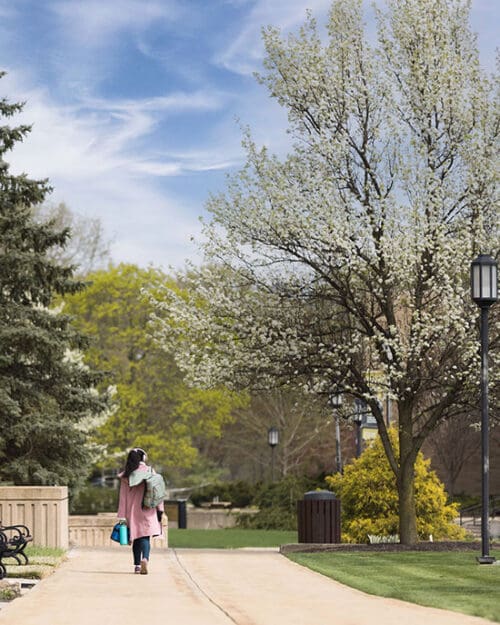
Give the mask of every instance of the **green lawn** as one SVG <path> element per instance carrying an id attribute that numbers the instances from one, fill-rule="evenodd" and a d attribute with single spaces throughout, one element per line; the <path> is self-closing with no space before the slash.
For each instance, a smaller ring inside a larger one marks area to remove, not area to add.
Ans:
<path id="1" fill-rule="evenodd" d="M 500 622 L 500 565 L 478 565 L 473 552 L 429 552 L 379 553 L 367 552 L 288 554 L 290 559 L 343 583 L 371 594 L 395 598 L 423 605 L 447 609 Z M 492 554 L 500 561 L 500 551 L 493 551 Z"/>
<path id="2" fill-rule="evenodd" d="M 258 530 L 236 529 L 231 528 L 229 529 L 216 529 L 212 530 L 194 529 L 169 529 L 168 534 L 169 546 L 175 548 L 231 548 L 254 547 L 277 547 L 282 544 L 293 543 L 297 543 L 297 532 L 293 531 L 265 530 Z"/>

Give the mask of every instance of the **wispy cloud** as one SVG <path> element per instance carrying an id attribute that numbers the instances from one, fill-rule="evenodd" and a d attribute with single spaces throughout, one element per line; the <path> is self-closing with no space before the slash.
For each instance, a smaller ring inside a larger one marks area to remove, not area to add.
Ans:
<path id="1" fill-rule="evenodd" d="M 59 19 L 62 30 L 70 37 L 86 46 L 101 47 L 109 46 L 109 38 L 116 34 L 126 31 L 137 32 L 154 24 L 158 28 L 159 22 L 172 23 L 179 19 L 184 13 L 181 3 L 171 0 L 154 1 L 140 0 L 75 0 L 71 1 L 63 0 L 51 3 L 50 8 Z"/>
<path id="2" fill-rule="evenodd" d="M 82 107 L 98 110 L 134 112 L 177 112 L 215 110 L 222 108 L 228 99 L 226 95 L 222 92 L 210 92 L 200 90 L 192 92 L 176 92 L 165 95 L 148 98 L 124 99 L 119 100 L 106 98 L 101 98 L 83 97 L 81 100 Z"/>
<path id="3" fill-rule="evenodd" d="M 158 161 L 158 147 L 155 141 L 151 141 L 148 147 L 144 147 L 144 141 L 170 114 L 221 110 L 227 99 L 223 93 L 199 91 L 193 93 L 181 92 L 150 98 L 127 99 L 83 98 L 79 104 L 63 105 L 53 100 L 48 90 L 31 88 L 24 81 L 19 71 L 7 75 L 0 83 L 0 89 L 14 100 L 26 101 L 25 110 L 17 120 L 34 125 L 28 141 L 18 145 L 13 155 L 13 166 L 22 166 L 38 177 L 65 175 L 72 179 L 119 168 L 155 176 L 171 175 L 186 170 L 198 171 L 222 168 L 233 159 L 205 150 L 202 157 L 198 160 L 199 151 L 185 151 L 181 154 L 174 145 L 168 146 L 168 136 L 162 150 L 165 154 L 165 162 Z"/>
<path id="4" fill-rule="evenodd" d="M 133 170 L 139 172 L 155 176 L 174 176 L 189 172 L 199 172 L 222 171 L 227 170 L 242 163 L 242 155 L 240 151 L 229 159 L 225 149 L 219 146 L 210 151 L 195 151 L 184 153 L 176 153 L 175 151 L 169 154 L 165 155 L 165 160 L 147 160 L 135 162 L 132 167 Z"/>

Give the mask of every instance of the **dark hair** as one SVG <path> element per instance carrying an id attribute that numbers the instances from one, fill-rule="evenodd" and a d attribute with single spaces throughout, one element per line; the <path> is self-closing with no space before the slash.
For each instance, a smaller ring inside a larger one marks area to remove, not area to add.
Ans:
<path id="1" fill-rule="evenodd" d="M 139 466 L 140 462 L 144 460 L 146 456 L 146 452 L 140 448 L 133 448 L 129 453 L 127 459 L 125 468 L 122 476 L 128 478 L 132 472 L 136 470 Z"/>

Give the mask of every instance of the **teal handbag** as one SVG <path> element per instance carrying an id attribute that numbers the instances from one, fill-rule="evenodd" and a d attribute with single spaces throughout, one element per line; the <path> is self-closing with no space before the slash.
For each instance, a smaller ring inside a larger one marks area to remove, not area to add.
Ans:
<path id="1" fill-rule="evenodd" d="M 122 545 L 129 545 L 129 540 L 130 534 L 129 529 L 126 524 L 121 523 L 117 523 L 113 528 L 110 536 L 111 540 L 119 543 Z"/>

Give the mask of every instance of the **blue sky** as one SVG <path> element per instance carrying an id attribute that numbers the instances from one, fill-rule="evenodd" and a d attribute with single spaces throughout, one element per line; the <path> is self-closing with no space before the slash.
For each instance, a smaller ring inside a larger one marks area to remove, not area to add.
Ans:
<path id="1" fill-rule="evenodd" d="M 262 67 L 261 27 L 272 23 L 285 31 L 299 27 L 309 7 L 321 23 L 325 19 L 331 0 L 0 0 L 0 68 L 9 72 L 0 82 L 0 96 L 27 102 L 21 120 L 34 125 L 30 137 L 9 156 L 12 170 L 26 172 L 32 177 L 48 177 L 54 187 L 50 202 L 64 201 L 76 213 L 100 218 L 111 244 L 113 261 L 181 268 L 186 258 L 198 259 L 197 247 L 190 240 L 200 234 L 199 216 L 204 214 L 204 203 L 210 193 L 223 189 L 226 174 L 243 164 L 240 123 L 251 127 L 255 139 L 281 154 L 287 146 L 285 115 L 255 80 L 252 73 Z M 493 69 L 500 19 L 500 3 L 496 0 L 472 0 L 472 28 L 478 33 L 483 65 Z"/>

